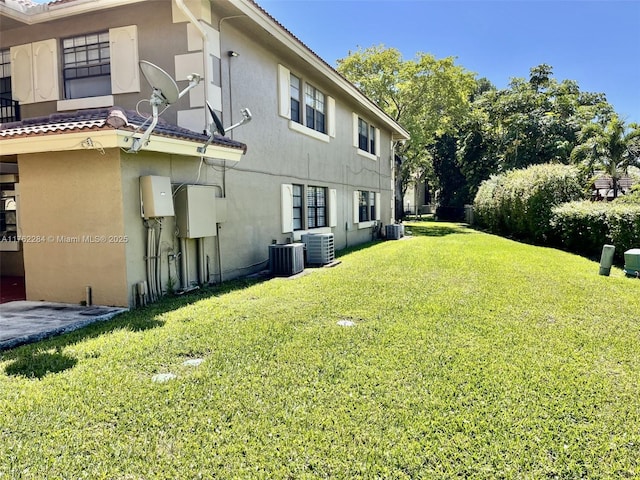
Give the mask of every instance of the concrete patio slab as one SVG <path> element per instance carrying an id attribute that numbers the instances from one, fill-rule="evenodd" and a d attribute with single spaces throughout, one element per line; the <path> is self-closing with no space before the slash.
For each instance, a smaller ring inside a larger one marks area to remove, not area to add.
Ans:
<path id="1" fill-rule="evenodd" d="M 109 320 L 118 314 L 129 310 L 125 308 L 98 306 L 84 306 L 49 302 L 15 301 L 6 303 L 0 305 L 0 351 L 12 348 L 23 344 L 35 342 L 53 336 L 69 332 L 83 327 L 95 322 Z"/>

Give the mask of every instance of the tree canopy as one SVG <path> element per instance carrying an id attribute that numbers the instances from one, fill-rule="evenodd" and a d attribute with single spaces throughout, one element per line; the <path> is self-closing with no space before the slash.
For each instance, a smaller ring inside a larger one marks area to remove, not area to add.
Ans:
<path id="1" fill-rule="evenodd" d="M 411 179 L 429 172 L 432 164 L 428 147 L 434 144 L 437 138 L 456 131 L 458 125 L 469 113 L 471 94 L 476 88 L 474 74 L 455 64 L 453 56 L 437 60 L 432 54 L 418 53 L 415 59 L 404 60 L 399 50 L 381 45 L 352 52 L 345 58 L 338 60 L 337 70 L 384 110 L 390 116 L 401 124 L 411 134 L 411 139 L 403 145 L 399 145 L 396 151 L 403 159 L 396 174 L 396 194 L 401 211 L 402 197 Z"/>
<path id="2" fill-rule="evenodd" d="M 398 50 L 380 45 L 359 50 L 338 61 L 337 70 L 355 85 L 409 132 L 412 139 L 395 149 L 402 158 L 396 173 L 396 211 L 402 215 L 402 199 L 409 184 L 419 179 L 438 189 L 440 205 L 461 206 L 465 203 L 471 203 L 480 184 L 492 175 L 537 164 L 556 163 L 606 166 L 608 171 L 616 171 L 605 162 L 615 163 L 618 169 L 638 163 L 640 134 L 637 125 L 624 127 L 603 93 L 582 92 L 576 81 L 554 79 L 552 65 L 541 64 L 530 69 L 528 78 L 513 77 L 506 88 L 498 89 L 485 78 L 477 78 L 475 74 L 456 64 L 453 57 L 438 59 L 427 53 L 418 53 L 414 59 L 404 60 Z M 627 147 L 618 152 L 619 145 L 612 141 L 612 136 Z"/>

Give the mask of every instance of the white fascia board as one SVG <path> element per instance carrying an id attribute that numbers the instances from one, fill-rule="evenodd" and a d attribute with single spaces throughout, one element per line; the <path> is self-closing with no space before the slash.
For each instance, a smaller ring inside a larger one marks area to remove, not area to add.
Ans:
<path id="1" fill-rule="evenodd" d="M 32 136 L 34 135 L 5 139 L 0 141 L 0 149 L 3 155 L 9 155 L 35 153 L 98 149 L 115 148 L 119 146 L 116 131 L 88 131 L 83 131 L 68 133 L 58 133 L 46 135 Z M 90 138 L 90 144 L 86 141 Z"/>
<path id="2" fill-rule="evenodd" d="M 244 153 L 241 149 L 225 147 L 221 145 L 211 144 L 208 146 L 204 154 L 197 151 L 205 142 L 198 142 L 190 140 L 185 140 L 161 136 L 157 136 L 152 134 L 149 139 L 148 143 L 141 148 L 140 151 L 150 151 L 169 154 L 197 157 L 202 157 L 214 159 L 234 161 L 239 161 L 242 157 Z M 131 132 L 125 131 L 118 131 L 119 147 L 127 150 L 131 148 L 132 142 Z M 135 138 L 142 136 L 142 134 L 138 134 Z"/>
<path id="3" fill-rule="evenodd" d="M 131 132 L 122 130 L 92 131 L 84 131 L 34 136 L 27 136 L 5 139 L 0 141 L 0 149 L 3 155 L 10 155 L 36 153 L 85 150 L 102 150 L 113 148 L 129 149 L 132 144 Z M 151 135 L 149 143 L 140 150 L 143 151 L 152 151 L 161 153 L 226 160 L 233 161 L 239 161 L 243 155 L 243 150 L 216 145 L 209 145 L 205 153 L 201 154 L 197 150 L 202 144 L 198 142 L 160 136 Z"/>
<path id="4" fill-rule="evenodd" d="M 340 75 L 306 47 L 268 17 L 252 2 L 247 0 L 229 0 L 230 3 L 240 10 L 284 45 L 330 79 L 345 92 L 356 100 L 386 125 L 393 133 L 393 138 L 397 140 L 409 139 L 409 133 L 386 114 L 352 84 Z"/>

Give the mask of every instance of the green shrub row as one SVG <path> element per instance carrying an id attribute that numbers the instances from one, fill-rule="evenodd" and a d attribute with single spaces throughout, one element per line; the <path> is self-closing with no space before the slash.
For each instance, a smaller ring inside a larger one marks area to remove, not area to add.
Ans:
<path id="1" fill-rule="evenodd" d="M 553 207 L 563 203 L 583 198 L 583 189 L 580 182 L 578 171 L 575 167 L 557 164 L 533 165 L 526 169 L 510 171 L 490 178 L 481 184 L 474 201 L 474 217 L 479 225 L 497 234 L 508 235 L 525 240 L 540 243 L 550 243 L 554 232 L 550 223 Z"/>
<path id="2" fill-rule="evenodd" d="M 553 208 L 551 225 L 564 248 L 573 252 L 589 255 L 596 255 L 600 253 L 604 244 L 610 244 L 616 246 L 616 258 L 622 258 L 624 251 L 640 247 L 640 203 L 613 202 L 609 203 L 601 202 L 580 201 L 567 203 Z"/>

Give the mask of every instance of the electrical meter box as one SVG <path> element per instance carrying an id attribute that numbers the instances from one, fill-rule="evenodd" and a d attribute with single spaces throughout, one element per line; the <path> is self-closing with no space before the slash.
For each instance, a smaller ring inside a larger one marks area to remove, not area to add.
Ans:
<path id="1" fill-rule="evenodd" d="M 217 236 L 217 224 L 226 221 L 226 202 L 224 198 L 216 197 L 216 187 L 205 185 L 185 185 L 180 187 L 175 194 L 176 216 L 176 225 L 178 229 L 178 237 L 183 238 L 197 238 Z"/>
<path id="2" fill-rule="evenodd" d="M 140 176 L 141 211 L 142 217 L 146 219 L 157 217 L 170 217 L 175 216 L 170 177 L 148 175 L 150 176 Z"/>

